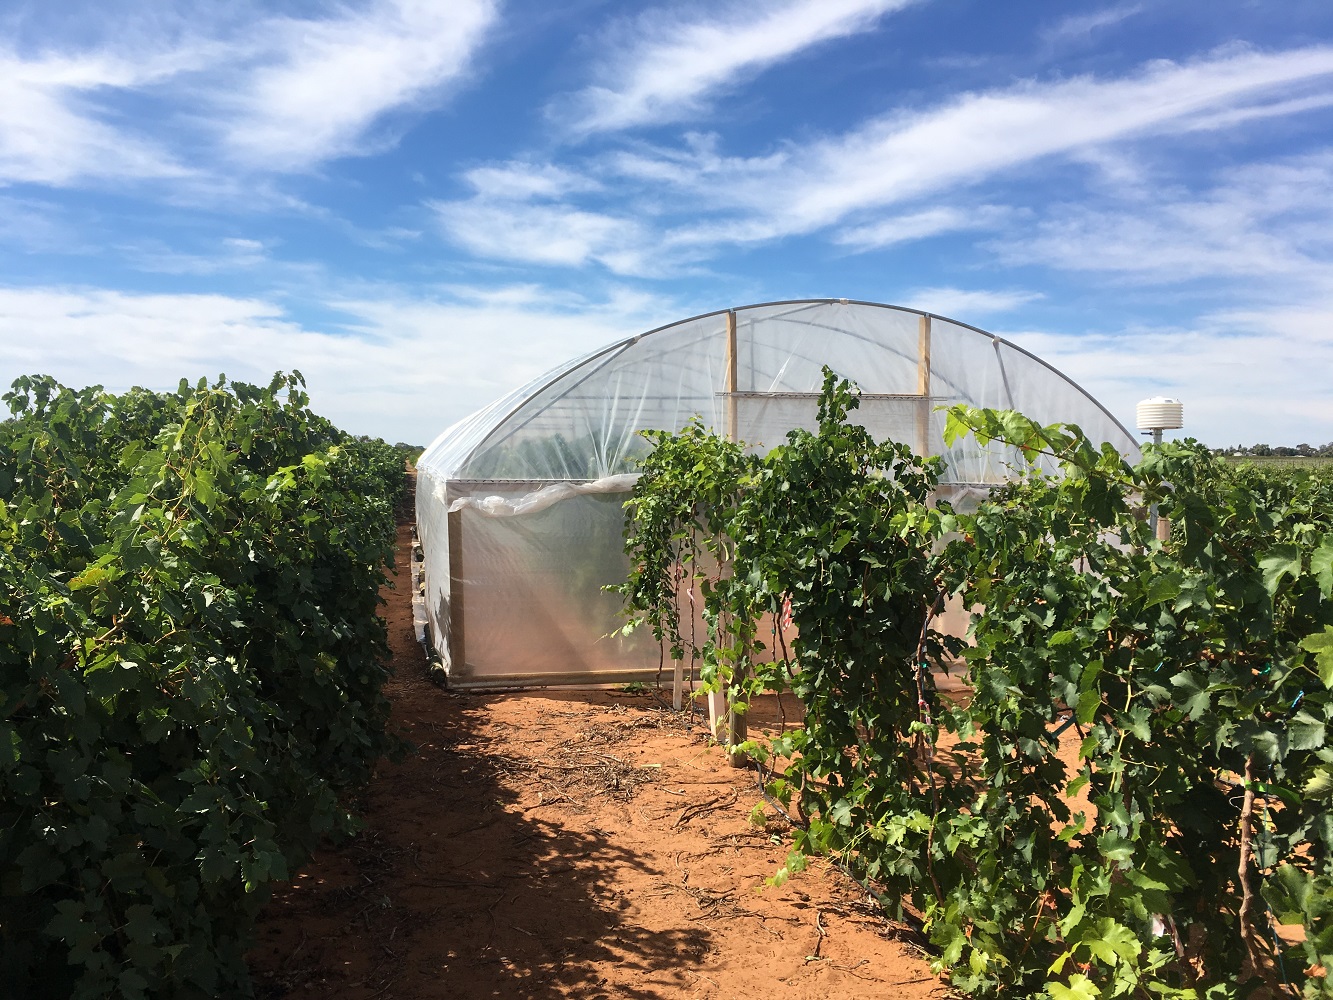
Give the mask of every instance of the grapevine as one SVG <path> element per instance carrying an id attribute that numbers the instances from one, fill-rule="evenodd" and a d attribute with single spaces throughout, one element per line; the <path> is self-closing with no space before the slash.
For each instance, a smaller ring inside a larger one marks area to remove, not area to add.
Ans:
<path id="1" fill-rule="evenodd" d="M 1218 998 L 1244 995 L 1260 983 L 1287 995 L 1332 996 L 1325 971 L 1333 957 L 1333 814 L 1333 749 L 1326 744 L 1333 678 L 1333 481 L 1316 473 L 1277 477 L 1225 466 L 1194 442 L 1150 447 L 1134 466 L 1067 425 L 1041 426 L 1016 413 L 953 407 L 945 439 L 1001 443 L 1032 468 L 964 516 L 930 500 L 941 467 L 900 445 L 874 442 L 853 420 L 855 390 L 826 371 L 818 433 L 792 432 L 785 445 L 760 458 L 693 425 L 681 434 L 656 433 L 630 508 L 627 548 L 635 568 L 624 588 L 631 627 L 649 622 L 675 656 L 700 655 L 708 684 L 726 689 L 741 711 L 757 692 L 795 691 L 807 710 L 800 729 L 741 747 L 768 768 L 767 800 L 789 806 L 800 821 L 779 884 L 820 853 L 839 857 L 893 912 L 917 919 L 954 985 L 977 996 Z M 949 595 L 976 611 L 967 646 L 934 633 L 932 610 Z M 694 649 L 685 637 L 678 600 L 682 573 L 705 595 L 705 631 Z M 922 664 L 940 669 L 962 662 L 972 694 L 963 706 L 939 699 Z M 761 621 L 789 604 L 796 637 L 765 649 Z M 1152 537 L 1143 511 L 1155 502 L 1172 527 L 1167 541 Z M 1300 924 L 1305 941 L 1293 945 L 1276 930 Z M 1068 768 L 1057 751 L 1072 739 L 1077 764 Z M 1055 460 L 1058 474 L 1036 472 L 1041 456 Z"/>
<path id="2" fill-rule="evenodd" d="M 302 379 L 295 373 L 264 385 L 185 383 L 175 392 L 72 390 L 44 377 L 21 377 L 5 398 L 13 417 L 0 425 L 0 958 L 0 979 L 22 997 L 205 997 L 249 994 L 244 956 L 254 920 L 275 880 L 285 879 L 323 836 L 355 830 L 348 797 L 367 780 L 374 759 L 396 745 L 386 731 L 384 624 L 375 614 L 394 535 L 393 503 L 402 489 L 402 455 L 382 443 L 352 440 L 309 410 Z"/>

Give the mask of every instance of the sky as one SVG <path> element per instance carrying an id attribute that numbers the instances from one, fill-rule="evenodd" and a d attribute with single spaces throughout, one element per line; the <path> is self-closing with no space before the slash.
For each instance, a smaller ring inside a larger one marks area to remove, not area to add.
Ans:
<path id="1" fill-rule="evenodd" d="M 174 387 L 181 376 L 266 381 L 275 370 L 302 370 L 316 408 L 346 429 L 424 445 L 451 422 L 562 361 L 609 342 L 702 312 L 774 299 L 842 297 L 918 307 L 1004 336 L 1066 372 L 1132 428 L 1135 401 L 1162 393 L 1185 401 L 1186 433 L 1213 445 L 1333 441 L 1333 5 L 1326 0 L 1045 0 L 774 0 L 614 3 L 603 0 L 228 0 L 0 0 L 0 385 L 36 371 L 75 385 Z"/>

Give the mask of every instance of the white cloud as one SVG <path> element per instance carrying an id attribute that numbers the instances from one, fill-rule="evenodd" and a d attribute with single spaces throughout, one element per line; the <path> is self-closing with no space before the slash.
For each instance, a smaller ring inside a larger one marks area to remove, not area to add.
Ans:
<path id="1" fill-rule="evenodd" d="M 779 156 L 725 160 L 710 148 L 692 148 L 657 158 L 658 177 L 735 217 L 687 224 L 666 240 L 737 242 L 805 234 L 854 219 L 852 231 L 868 237 L 874 232 L 855 216 L 877 208 L 912 204 L 1003 177 L 1045 159 L 1083 160 L 1120 145 L 1188 131 L 1192 127 L 1221 127 L 1224 116 L 1270 116 L 1308 109 L 1309 103 L 1294 104 L 1293 91 L 1313 101 L 1333 98 L 1333 47 L 1315 47 L 1281 52 L 1230 51 L 1188 63 L 1155 62 L 1135 75 L 1109 79 L 1085 77 L 1053 82 L 1029 81 L 1010 88 L 964 94 L 935 108 L 889 114 L 843 135 L 785 148 Z M 640 176 L 650 175 L 652 154 L 641 153 L 629 161 Z"/>
<path id="2" fill-rule="evenodd" d="M 1065 270 L 1112 273 L 1145 284 L 1174 283 L 1201 278 L 1224 278 L 1259 283 L 1272 296 L 1298 285 L 1317 289 L 1333 287 L 1333 154 L 1332 150 L 1273 163 L 1251 165 L 1231 170 L 1210 191 L 1195 195 L 1168 188 L 1154 191 L 1135 185 L 1125 201 L 1105 200 L 1099 205 L 1054 205 L 1030 235 L 1014 233 L 992 243 L 990 248 L 1006 262 L 1022 264 L 1038 263 Z"/>
<path id="3" fill-rule="evenodd" d="M 952 232 L 996 229 L 1012 221 L 1016 213 L 1008 207 L 996 205 L 981 205 L 966 209 L 950 206 L 940 206 L 881 219 L 876 222 L 849 227 L 835 234 L 835 242 L 860 250 L 878 249 Z"/>
<path id="4" fill-rule="evenodd" d="M 99 289 L 28 288 L 0 290 L 0 341 L 4 346 L 5 366 L 14 374 L 40 370 L 79 384 L 94 382 L 123 387 L 135 383 L 170 387 L 182 376 L 214 375 L 221 369 L 231 374 L 259 376 L 267 366 L 265 344 L 282 340 L 300 350 L 309 335 L 283 317 L 281 308 L 265 301 L 216 295 L 138 295 Z"/>
<path id="5" fill-rule="evenodd" d="M 141 271 L 163 274 L 184 275 L 210 275 L 224 272 L 253 270 L 270 263 L 267 247 L 262 241 L 243 238 L 224 238 L 217 243 L 212 253 L 186 253 L 157 242 L 142 245 L 121 247 L 120 252 L 130 265 Z"/>
<path id="6" fill-rule="evenodd" d="M 467 171 L 463 177 L 478 194 L 486 197 L 518 200 L 559 197 L 572 193 L 596 190 L 601 186 L 588 177 L 556 165 L 518 161 L 510 161 Z"/>
<path id="7" fill-rule="evenodd" d="M 1010 311 L 1024 305 L 1044 298 L 1043 293 L 1021 290 L 1002 290 L 962 289 L 951 287 L 928 287 L 909 292 L 900 304 L 966 322 L 970 322 L 974 317 Z"/>
<path id="8" fill-rule="evenodd" d="M 94 41 L 78 49 L 49 41 L 41 51 L 26 55 L 11 47 L 0 47 L 0 182 L 29 182 L 57 186 L 98 181 L 172 179 L 204 192 L 240 167 L 257 174 L 306 170 L 328 159 L 382 149 L 387 137 L 382 130 L 390 113 L 418 109 L 438 101 L 446 86 L 459 83 L 496 18 L 496 0 L 364 0 L 354 7 L 339 5 L 329 17 L 261 17 L 243 7 L 227 13 L 201 8 L 190 13 L 136 9 L 111 17 L 96 9 L 76 12 Z M 122 113 L 131 99 L 137 103 L 133 116 Z"/>
<path id="9" fill-rule="evenodd" d="M 638 144 L 634 150 L 622 150 L 609 154 L 600 161 L 609 175 L 621 178 L 690 190 L 694 195 L 708 195 L 707 179 L 723 179 L 740 176 L 780 173 L 793 162 L 793 151 L 782 147 L 769 155 L 748 157 L 726 156 L 719 151 L 720 138 L 716 133 L 686 132 L 680 147 Z M 729 204 L 729 200 L 706 203 Z"/>
<path id="10" fill-rule="evenodd" d="M 684 315 L 681 305 L 622 286 L 596 300 L 528 285 L 452 288 L 434 297 L 412 296 L 392 288 L 368 289 L 328 304 L 348 317 L 349 330 L 315 330 L 294 320 L 282 306 L 262 298 L 236 298 L 220 295 L 143 295 L 89 288 L 0 289 L 0 386 L 25 372 L 44 371 L 73 386 L 99 383 L 118 391 L 134 384 L 173 389 L 180 377 L 216 376 L 266 382 L 274 371 L 300 368 L 308 378 L 315 407 L 346 429 L 424 444 L 454 420 L 569 358 Z M 1186 403 L 1186 432 L 1218 446 L 1237 442 L 1320 443 L 1333 436 L 1333 384 L 1306 378 L 1300 392 L 1291 391 L 1292 372 L 1333 371 L 1333 297 L 1279 309 L 1218 312 L 1189 325 L 1066 334 L 1027 330 L 997 331 L 1070 375 L 1130 426 L 1136 400 L 1164 392 Z M 992 296 L 991 307 L 1028 295 L 1021 292 L 974 293 L 922 289 L 922 307 L 963 315 L 967 306 L 940 307 L 945 294 Z"/>
<path id="11" fill-rule="evenodd" d="M 497 13 L 494 0 L 378 0 L 361 10 L 343 10 L 338 17 L 317 20 L 290 18 L 275 19 L 255 29 L 270 51 L 266 60 L 243 78 L 246 85 L 236 96 L 213 95 L 226 113 L 222 123 L 228 147 L 246 163 L 267 170 L 300 170 L 332 157 L 364 151 L 368 131 L 386 111 L 415 104 L 461 76 Z"/>
<path id="12" fill-rule="evenodd" d="M 767 0 L 745 4 L 732 3 L 719 13 L 701 14 L 652 11 L 601 43 L 612 53 L 596 72 L 601 81 L 554 105 L 551 113 L 577 135 L 679 121 L 702 112 L 707 100 L 732 84 L 819 43 L 870 29 L 885 13 L 906 7 L 915 0 Z"/>
<path id="13" fill-rule="evenodd" d="M 1046 157 L 1070 154 L 1104 144 L 1140 139 L 1177 129 L 1200 116 L 1252 106 L 1301 86 L 1333 87 L 1333 47 L 1319 47 L 1274 54 L 1242 52 L 1186 64 L 1160 63 L 1135 76 L 1107 81 L 1083 78 L 1049 84 L 1028 83 L 1006 90 L 964 95 L 942 108 L 879 120 L 847 136 L 817 144 L 806 155 L 801 169 L 769 203 L 783 206 L 793 231 L 806 231 L 839 220 L 858 208 L 901 202 L 978 181 Z"/>
<path id="14" fill-rule="evenodd" d="M 1247 122 L 1299 114 L 1306 112 L 1325 109 L 1333 105 L 1333 95 L 1326 92 L 1298 98 L 1260 102 L 1244 107 L 1230 108 L 1211 114 L 1201 115 L 1182 125 L 1185 131 L 1215 131 L 1233 128 Z"/>
<path id="15" fill-rule="evenodd" d="M 1133 430 L 1135 403 L 1161 393 L 1181 399 L 1185 405 L 1185 426 L 1176 436 L 1195 436 L 1214 446 L 1262 442 L 1274 444 L 1324 443 L 1333 436 L 1333 386 L 1318 378 L 1302 378 L 1299 392 L 1293 389 L 1293 378 L 1304 372 L 1333 371 L 1333 304 L 1333 300 L 1282 311 L 1207 316 L 1194 324 L 1170 328 L 1139 328 L 1075 335 L 1042 332 L 1017 332 L 1004 335 L 1069 375 Z"/>
<path id="16" fill-rule="evenodd" d="M 1142 12 L 1144 8 L 1142 4 L 1119 4 L 1084 14 L 1067 16 L 1042 32 L 1043 39 L 1049 43 L 1083 40 L 1089 37 L 1098 30 L 1116 25 L 1129 18 Z"/>
<path id="17" fill-rule="evenodd" d="M 600 301 L 530 288 L 455 289 L 436 298 L 410 296 L 394 288 L 364 289 L 367 294 L 327 302 L 348 316 L 351 331 L 311 329 L 292 319 L 283 307 L 267 299 L 185 294 L 151 295 L 87 288 L 0 288 L 0 386 L 22 373 L 43 372 L 76 386 L 98 383 L 118 392 L 133 385 L 172 389 L 180 379 L 225 374 L 236 380 L 267 382 L 274 371 L 300 369 L 308 379 L 314 407 L 347 430 L 424 444 L 455 420 L 567 359 L 672 319 L 677 310 L 661 300 L 632 290 L 613 289 Z"/>
<path id="18" fill-rule="evenodd" d="M 96 248 L 81 230 L 82 217 L 77 219 L 64 207 L 41 199 L 0 196 L 0 247 L 12 247 L 24 252 L 88 253 Z"/>
<path id="19" fill-rule="evenodd" d="M 1151 137 L 1186 134 L 1192 128 L 1218 128 L 1225 116 L 1293 114 L 1309 108 L 1308 100 L 1333 101 L 1333 46 L 1274 53 L 1233 50 L 1185 64 L 1158 62 L 1128 76 L 1024 83 L 1004 89 L 964 94 L 932 109 L 891 113 L 847 133 L 751 158 L 720 155 L 715 137 L 690 134 L 678 149 L 639 148 L 588 161 L 599 183 L 564 167 L 510 162 L 471 171 L 468 178 L 479 193 L 469 201 L 434 203 L 452 240 L 476 254 L 499 259 L 574 266 L 597 260 L 621 274 L 663 273 L 696 264 L 720 246 L 761 243 L 845 225 L 833 239 L 852 248 L 873 249 L 945 232 L 1004 224 L 1004 206 L 958 207 L 959 191 L 1003 178 L 1044 159 L 1099 163 L 1109 178 L 1126 173 L 1121 148 Z M 613 215 L 575 203 L 585 190 L 618 197 L 636 210 Z M 866 215 L 901 206 L 906 210 L 868 222 Z M 1132 223 L 1150 229 L 1151 219 Z M 937 204 L 946 193 L 952 204 Z"/>
<path id="20" fill-rule="evenodd" d="M 96 100 L 107 92 L 145 86 L 170 74 L 165 66 L 97 54 L 76 56 L 46 55 L 28 61 L 0 49 L 0 184 L 20 182 L 65 186 L 87 177 L 132 178 L 179 178 L 189 172 L 155 141 L 107 123 Z"/>
<path id="21" fill-rule="evenodd" d="M 526 161 L 510 161 L 470 170 L 462 176 L 476 193 L 469 199 L 429 202 L 447 239 L 477 256 L 507 261 L 568 267 L 600 264 L 616 274 L 640 276 L 664 272 L 669 266 L 660 247 L 654 247 L 652 230 L 644 218 L 580 208 L 569 201 L 571 195 L 603 191 L 603 184 L 591 176 L 557 166 Z"/>
<path id="22" fill-rule="evenodd" d="M 480 197 L 467 201 L 430 203 L 450 240 L 474 254 L 488 258 L 537 264 L 577 267 L 596 262 L 619 274 L 643 274 L 647 266 L 640 249 L 648 240 L 642 225 L 632 220 L 558 204 L 538 203 Z"/>

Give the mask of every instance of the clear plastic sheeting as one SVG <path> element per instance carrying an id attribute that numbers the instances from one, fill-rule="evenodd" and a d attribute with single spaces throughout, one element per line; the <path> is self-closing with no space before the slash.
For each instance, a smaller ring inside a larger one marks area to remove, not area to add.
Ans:
<path id="1" fill-rule="evenodd" d="M 1109 441 L 1129 459 L 1137 455 L 1135 437 L 1067 377 L 1016 346 L 971 327 L 909 309 L 843 300 L 813 300 L 746 307 L 700 316 L 625 340 L 565 364 L 448 428 L 418 462 L 418 530 L 424 552 L 423 583 L 429 633 L 453 685 L 477 687 L 644 679 L 660 670 L 662 654 L 650 636 L 621 635 L 620 598 L 604 589 L 626 579 L 623 507 L 648 444 L 643 429 L 679 430 L 693 418 L 761 453 L 781 443 L 792 428 L 815 429 L 823 366 L 857 382 L 863 397 L 851 417 L 880 439 L 900 440 L 947 463 L 939 494 L 961 508 L 973 507 L 991 486 L 1008 480 L 1026 468 L 1013 449 L 966 440 L 949 449 L 943 442 L 944 406 L 954 403 L 1019 410 L 1038 421 L 1078 423 L 1094 441 Z"/>
<path id="2" fill-rule="evenodd" d="M 454 514 L 460 528 L 464 616 L 462 632 L 466 669 L 453 663 L 449 681 L 518 684 L 634 679 L 648 669 L 657 670 L 658 647 L 650 634 L 619 635 L 621 598 L 601 588 L 624 579 L 623 536 L 625 493 L 576 495 L 527 514 L 496 516 L 477 509 L 464 509 Z"/>
<path id="3" fill-rule="evenodd" d="M 757 394 L 737 394 L 733 404 L 736 412 L 736 436 L 753 452 L 762 454 L 785 442 L 787 433 L 793 429 L 818 431 L 818 393 L 795 394 L 789 393 Z M 919 427 L 924 425 L 931 440 L 937 439 L 942 443 L 944 415 L 932 409 L 945 401 L 925 397 L 880 396 L 863 394 L 858 407 L 849 418 L 865 428 L 879 441 L 892 440 L 915 445 Z"/>
<path id="4" fill-rule="evenodd" d="M 488 496 L 480 499 L 466 495 L 455 500 L 448 506 L 451 513 L 465 509 L 473 509 L 492 516 L 511 516 L 536 513 L 558 502 L 575 496 L 600 493 L 630 493 L 639 477 L 638 473 L 629 473 L 584 483 L 562 482 L 545 486 L 533 492 L 517 497 Z"/>

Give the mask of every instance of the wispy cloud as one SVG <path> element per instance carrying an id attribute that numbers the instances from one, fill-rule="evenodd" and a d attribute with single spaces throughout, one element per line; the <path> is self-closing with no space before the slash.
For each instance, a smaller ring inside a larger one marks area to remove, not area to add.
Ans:
<path id="1" fill-rule="evenodd" d="M 229 237 L 219 240 L 211 253 L 189 253 L 171 248 L 159 242 L 143 245 L 121 247 L 120 252 L 131 266 L 146 272 L 177 275 L 209 275 L 232 271 L 254 270 L 271 262 L 267 248 L 263 241 L 246 238 Z"/>
<path id="2" fill-rule="evenodd" d="M 599 82 L 552 104 L 550 114 L 576 135 L 680 121 L 700 113 L 711 99 L 731 85 L 822 42 L 866 31 L 885 14 L 905 7 L 916 0 L 769 0 L 742 4 L 731 2 L 721 11 L 702 15 L 696 7 L 683 15 L 676 11 L 654 10 L 620 26 L 601 46 L 612 53 L 594 72 Z"/>
<path id="3" fill-rule="evenodd" d="M 854 249 L 875 249 L 948 232 L 1008 225 L 1033 208 L 984 200 L 973 209 L 959 205 L 984 185 L 1002 183 L 1038 163 L 1095 164 L 1108 179 L 1126 179 L 1126 152 L 1148 137 L 1179 136 L 1200 129 L 1240 128 L 1242 121 L 1293 115 L 1333 99 L 1333 46 L 1273 53 L 1234 49 L 1182 64 L 1159 61 L 1121 77 L 1036 81 L 962 95 L 933 107 L 895 111 L 844 133 L 782 146 L 755 156 L 725 156 L 713 136 L 688 135 L 679 147 L 647 147 L 588 157 L 579 168 L 526 161 L 476 169 L 466 175 L 478 194 L 470 200 L 432 203 L 451 239 L 479 256 L 576 267 L 596 261 L 627 276 L 697 266 L 726 245 L 758 244 L 833 229 L 833 241 Z M 1126 222 L 1125 246 L 1135 243 L 1133 225 L 1147 233 L 1158 224 L 1148 219 Z M 1074 219 L 1064 221 L 1066 242 L 1078 238 Z M 1030 256 L 1053 257 L 1033 243 Z M 1053 248 L 1061 234 L 1057 225 L 1049 233 Z M 600 207 L 615 200 L 617 212 Z"/>
<path id="4" fill-rule="evenodd" d="M 860 251 L 879 249 L 948 233 L 978 230 L 994 230 L 1012 221 L 1018 212 L 1006 206 L 982 204 L 971 208 L 939 206 L 883 218 L 872 223 L 856 225 L 843 229 L 835 235 L 834 241 Z"/>
<path id="5" fill-rule="evenodd" d="M 326 19 L 277 18 L 259 28 L 267 42 L 265 56 L 235 96 L 218 93 L 213 97 L 224 113 L 221 123 L 227 146 L 245 162 L 264 169 L 299 170 L 333 157 L 375 148 L 370 129 L 386 111 L 411 106 L 462 75 L 497 12 L 494 0 L 378 0 L 361 10 L 342 9 L 338 16 Z"/>
<path id="6" fill-rule="evenodd" d="M 600 185 L 587 176 L 553 164 L 518 161 L 510 161 L 472 169 L 464 173 L 464 178 L 480 196 L 514 200 L 523 200 L 539 198 L 552 198 L 599 189 Z"/>
<path id="7" fill-rule="evenodd" d="M 331 297 L 326 304 L 346 316 L 341 328 L 312 328 L 293 319 L 285 307 L 268 297 L 176 294 L 140 294 L 86 287 L 0 288 L 0 384 L 24 372 L 43 371 L 73 385 L 102 384 L 118 391 L 133 385 L 173 389 L 181 377 L 216 376 L 220 371 L 235 379 L 267 382 L 273 371 L 300 368 L 308 379 L 315 407 L 345 428 L 423 444 L 455 420 L 566 359 L 672 319 L 679 308 L 659 297 L 614 287 L 598 298 L 520 287 L 456 288 L 432 297 L 389 287 L 364 287 L 346 298 Z"/>
<path id="8" fill-rule="evenodd" d="M 88 14 L 92 42 L 52 44 L 32 53 L 0 46 L 0 183 L 26 182 L 56 186 L 96 181 L 175 179 L 206 190 L 212 177 L 241 170 L 261 175 L 309 169 L 328 159 L 383 149 L 387 116 L 436 103 L 447 87 L 465 77 L 472 58 L 497 16 L 496 0 L 365 0 L 354 7 L 339 5 L 330 16 L 225 19 L 221 15 L 188 19 L 141 9 L 123 12 L 124 22 Z M 142 109 L 148 101 L 153 113 L 125 114 L 127 106 Z"/>
<path id="9" fill-rule="evenodd" d="M 176 178 L 189 173 L 158 141 L 110 123 L 105 108 L 97 102 L 109 93 L 149 86 L 174 72 L 159 60 L 144 63 L 102 54 L 44 55 L 28 60 L 0 49 L 0 184 L 19 182 L 64 186 L 87 177 L 120 178 Z"/>
<path id="10" fill-rule="evenodd" d="M 450 241 L 481 257 L 534 264 L 576 267 L 598 262 L 618 274 L 642 274 L 645 267 L 638 249 L 648 240 L 644 226 L 632 219 L 574 208 L 564 204 L 534 203 L 479 196 L 468 201 L 430 203 Z"/>
<path id="11" fill-rule="evenodd" d="M 906 306 L 965 321 L 980 316 L 989 316 L 999 313 L 1011 311 L 1021 306 L 1044 298 L 1043 293 L 1021 290 L 962 289 L 953 287 L 930 287 L 918 289 L 907 294 L 901 304 Z"/>
<path id="12" fill-rule="evenodd" d="M 75 218 L 64 206 L 40 199 L 0 196 L 0 246 L 17 249 L 24 253 L 84 254 L 93 251 L 94 245 L 80 226 L 87 218 Z"/>
<path id="13" fill-rule="evenodd" d="M 577 207 L 566 201 L 568 195 L 598 190 L 601 186 L 590 177 L 555 166 L 514 160 L 468 171 L 463 177 L 475 192 L 470 198 L 452 201 L 429 201 L 426 206 L 433 211 L 447 240 L 481 257 L 534 264 L 578 267 L 597 262 L 620 274 L 639 274 L 643 265 L 636 250 L 648 237 L 646 225 L 635 219 Z"/>
<path id="14" fill-rule="evenodd" d="M 1333 299 L 1275 312 L 1212 314 L 1179 326 L 1101 330 L 1078 334 L 996 330 L 1066 373 L 1132 428 L 1136 401 L 1162 393 L 1184 401 L 1186 426 L 1175 435 L 1200 437 L 1213 446 L 1264 441 L 1275 444 L 1324 443 L 1333 437 L 1333 387 L 1324 380 L 1304 378 L 1297 387 L 1293 382 L 1298 373 L 1333 370 L 1333 338 L 1327 333 Z"/>
<path id="15" fill-rule="evenodd" d="M 989 246 L 1001 259 L 1018 264 L 1040 264 L 1064 270 L 1110 273 L 1129 281 L 1152 285 L 1213 277 L 1259 286 L 1255 292 L 1281 295 L 1300 285 L 1306 292 L 1333 288 L 1333 150 L 1286 160 L 1231 169 L 1209 189 L 1195 195 L 1172 188 L 1148 193 L 1136 185 L 1126 200 L 1100 199 L 1094 204 L 1054 206 L 1029 234 L 1012 233 Z"/>
<path id="16" fill-rule="evenodd" d="M 1057 44 L 1062 42 L 1087 40 L 1095 31 L 1116 25 L 1142 12 L 1145 7 L 1141 4 L 1119 4 L 1083 14 L 1066 16 L 1041 32 L 1041 37 L 1048 43 Z"/>
<path id="17" fill-rule="evenodd" d="M 970 212 L 957 204 L 975 188 L 1011 179 L 1038 163 L 1115 162 L 1119 153 L 1148 138 L 1185 136 L 1195 130 L 1237 128 L 1242 121 L 1295 114 L 1333 98 L 1333 47 L 1323 46 L 1274 53 L 1235 48 L 1187 63 L 1155 62 L 1122 77 L 1029 81 L 1005 88 L 964 94 L 934 107 L 895 110 L 845 133 L 800 144 L 790 142 L 762 155 L 738 157 L 721 154 L 713 137 L 690 135 L 679 148 L 642 147 L 587 159 L 580 172 L 555 167 L 554 181 L 529 163 L 521 181 L 507 177 L 512 164 L 498 168 L 511 195 L 499 198 L 471 172 L 478 196 L 469 201 L 435 204 L 452 239 L 486 257 L 579 265 L 617 255 L 623 273 L 648 273 L 643 254 L 656 254 L 677 268 L 701 261 L 721 246 L 762 243 L 839 227 L 834 241 L 859 249 L 883 247 L 944 232 L 996 225 L 1007 209 L 988 201 Z M 623 209 L 616 216 L 580 203 L 580 184 L 604 203 L 609 190 Z M 887 212 L 889 216 L 867 221 L 867 215 Z M 568 239 L 558 239 L 566 219 Z"/>
<path id="18" fill-rule="evenodd" d="M 844 136 L 815 143 L 780 177 L 734 179 L 738 201 L 770 215 L 789 232 L 807 232 L 839 221 L 861 208 L 900 203 L 967 186 L 1045 158 L 1074 155 L 1100 146 L 1138 140 L 1187 127 L 1198 119 L 1224 112 L 1283 113 L 1282 105 L 1297 88 L 1321 88 L 1321 93 L 1333 92 L 1333 47 L 1316 47 L 1279 53 L 1235 52 L 1185 64 L 1160 63 L 1132 76 L 1106 80 L 1083 78 L 1051 83 L 1032 82 L 1004 90 L 968 94 L 933 110 L 888 116 Z"/>

